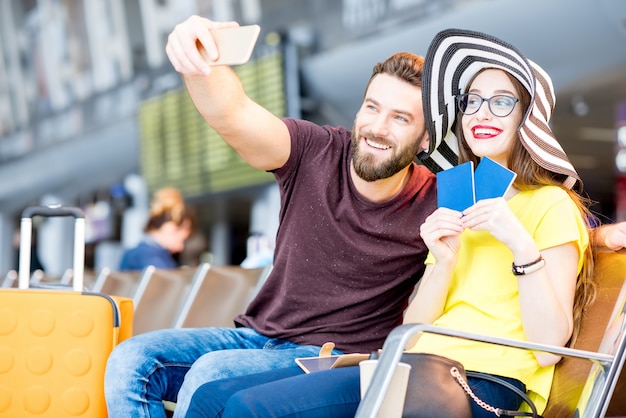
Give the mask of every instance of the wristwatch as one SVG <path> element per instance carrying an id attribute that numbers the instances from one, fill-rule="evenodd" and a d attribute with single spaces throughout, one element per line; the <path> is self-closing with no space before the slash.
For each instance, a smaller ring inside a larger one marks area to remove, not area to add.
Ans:
<path id="1" fill-rule="evenodd" d="M 512 273 L 517 276 L 521 275 L 525 275 L 537 271 L 545 266 L 545 261 L 540 254 L 539 258 L 534 261 L 527 264 L 521 265 L 516 265 L 513 261 L 512 266 Z"/>

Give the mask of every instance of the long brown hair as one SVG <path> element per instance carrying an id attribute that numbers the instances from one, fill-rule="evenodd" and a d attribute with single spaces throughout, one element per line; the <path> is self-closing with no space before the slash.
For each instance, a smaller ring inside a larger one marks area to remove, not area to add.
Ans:
<path id="1" fill-rule="evenodd" d="M 583 219 L 586 223 L 589 232 L 593 221 L 597 220 L 590 210 L 591 200 L 577 192 L 564 187 L 562 183 L 565 176 L 547 170 L 536 163 L 521 142 L 522 141 L 514 141 L 507 163 L 509 168 L 517 174 L 514 183 L 514 187 L 521 191 L 537 189 L 543 186 L 550 185 L 557 186 L 566 191 L 579 210 Z M 594 265 L 594 258 L 590 243 L 583 253 L 583 263 L 577 279 L 573 311 L 573 333 L 567 345 L 573 346 L 578 336 L 584 311 L 595 299 L 597 291 L 596 284 L 593 279 Z M 480 158 L 472 153 L 464 137 L 460 121 L 463 115 L 459 110 L 456 120 L 455 132 L 459 142 L 459 163 L 473 161 L 475 165 L 479 163 Z M 516 78 L 509 73 L 504 71 L 513 84 L 517 94 L 522 111 L 526 112 L 530 106 L 531 98 L 529 93 Z M 475 75 L 468 84 L 470 87 L 477 75 L 485 70 L 485 68 Z M 582 193 L 582 181 L 577 188 Z"/>

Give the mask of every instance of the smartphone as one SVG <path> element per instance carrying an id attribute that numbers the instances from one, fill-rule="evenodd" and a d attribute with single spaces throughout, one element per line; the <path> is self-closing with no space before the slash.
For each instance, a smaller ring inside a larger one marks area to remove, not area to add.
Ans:
<path id="1" fill-rule="evenodd" d="M 260 32 L 260 25 L 248 25 L 236 27 L 210 30 L 219 50 L 219 58 L 215 61 L 209 59 L 205 49 L 199 42 L 197 48 L 207 63 L 212 66 L 219 65 L 226 65 L 231 66 L 244 64 L 249 61 Z"/>
<path id="2" fill-rule="evenodd" d="M 369 359 L 369 354 L 352 353 L 350 354 L 337 355 L 318 357 L 300 358 L 296 358 L 295 361 L 306 374 L 318 371 L 342 367 L 346 367 L 358 365 L 358 362 Z"/>

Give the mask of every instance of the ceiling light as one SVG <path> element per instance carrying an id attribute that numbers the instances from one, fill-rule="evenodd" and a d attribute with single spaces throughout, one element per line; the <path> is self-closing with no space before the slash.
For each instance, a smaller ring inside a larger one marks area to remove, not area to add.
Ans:
<path id="1" fill-rule="evenodd" d="M 571 107 L 572 111 L 576 116 L 581 117 L 586 116 L 589 112 L 589 106 L 581 94 L 576 94 L 572 96 L 571 103 Z"/>
<path id="2" fill-rule="evenodd" d="M 619 171 L 623 173 L 626 173 L 626 150 L 621 150 L 619 151 L 618 151 L 616 156 L 615 159 L 616 166 Z"/>

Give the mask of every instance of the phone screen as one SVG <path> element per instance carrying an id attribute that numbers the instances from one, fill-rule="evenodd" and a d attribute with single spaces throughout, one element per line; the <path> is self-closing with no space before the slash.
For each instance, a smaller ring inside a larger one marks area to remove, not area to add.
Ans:
<path id="1" fill-rule="evenodd" d="M 310 373 L 322 370 L 327 370 L 332 368 L 334 363 L 336 362 L 339 356 L 329 356 L 327 357 L 322 357 L 300 358 L 296 359 L 296 362 L 306 373 Z"/>
<path id="2" fill-rule="evenodd" d="M 320 357 L 300 358 L 295 359 L 296 363 L 307 373 L 311 373 L 316 371 L 332 369 L 333 368 L 353 366 L 358 365 L 360 361 L 368 359 L 370 355 L 361 353 L 352 353 L 350 354 L 336 355 Z"/>

